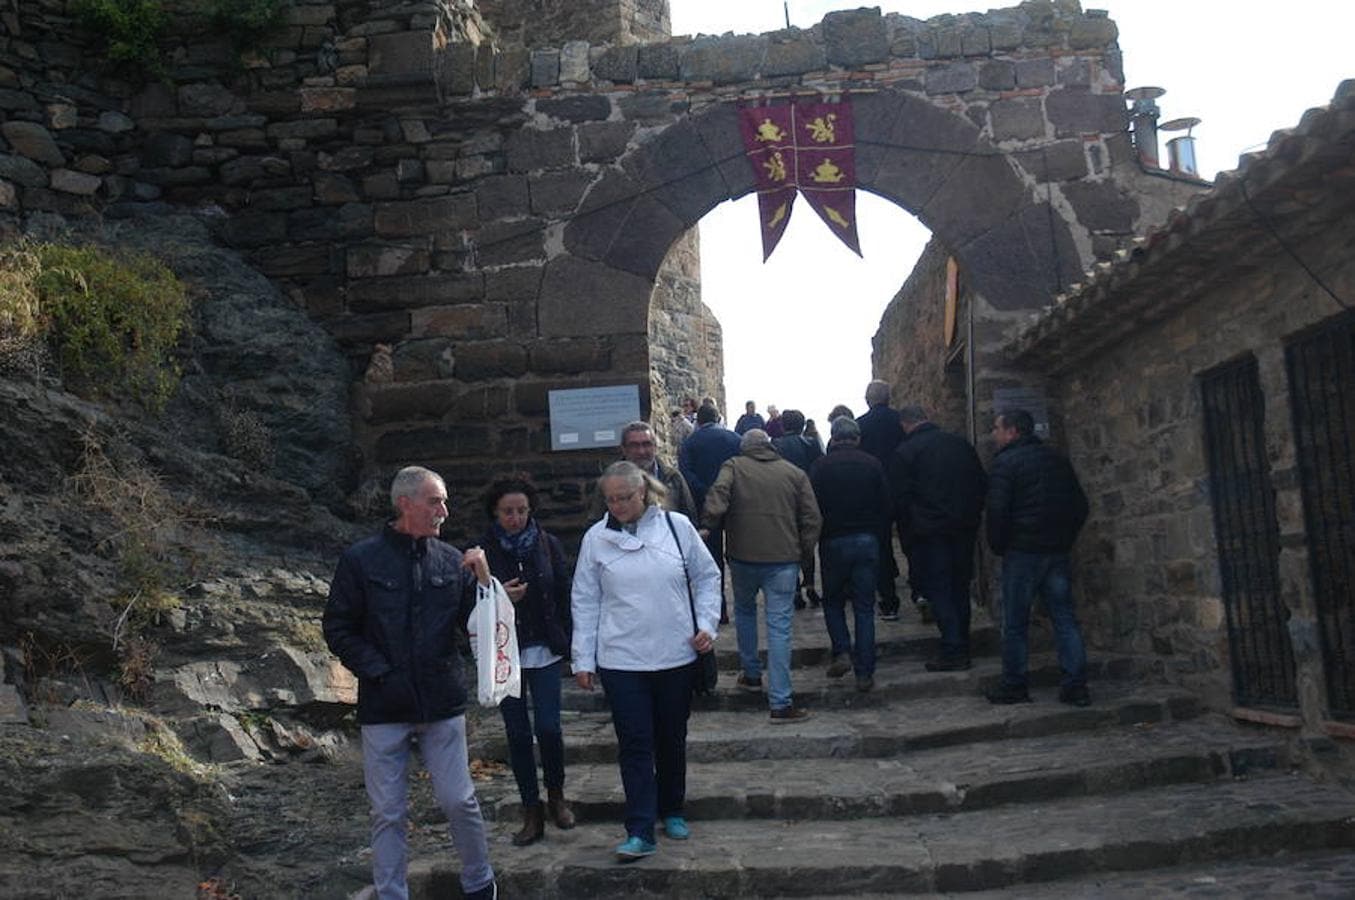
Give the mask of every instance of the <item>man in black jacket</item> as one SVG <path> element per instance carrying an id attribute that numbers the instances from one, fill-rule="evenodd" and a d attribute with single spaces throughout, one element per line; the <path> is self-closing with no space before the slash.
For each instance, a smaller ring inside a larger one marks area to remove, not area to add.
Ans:
<path id="1" fill-rule="evenodd" d="M 860 430 L 855 420 L 845 416 L 833 421 L 829 452 L 811 466 L 811 482 L 823 519 L 819 548 L 823 560 L 824 618 L 831 642 L 833 658 L 827 670 L 828 677 L 840 677 L 854 669 L 858 692 L 872 690 L 875 662 L 873 597 L 879 558 L 879 533 L 890 525 L 891 511 L 887 478 L 877 459 L 859 449 Z M 845 610 L 847 595 L 852 596 L 854 643 L 848 631 Z"/>
<path id="2" fill-rule="evenodd" d="M 406 866 L 407 772 L 412 744 L 417 743 L 462 863 L 460 881 L 465 897 L 497 897 L 494 873 L 489 860 L 485 828 L 468 768 L 464 712 L 468 697 L 457 640 L 476 601 L 476 585 L 490 585 L 490 572 L 482 549 L 473 547 L 463 554 L 436 538 L 447 514 L 445 482 L 435 472 L 419 467 L 407 467 L 395 475 L 390 491 L 396 517 L 383 531 L 350 547 L 340 559 L 323 616 L 323 630 L 328 646 L 358 678 L 358 720 L 361 726 L 365 785 L 371 802 L 373 877 L 378 899 L 407 898 Z"/>
<path id="3" fill-rule="evenodd" d="M 873 380 L 866 387 L 865 398 L 869 410 L 856 419 L 861 431 L 860 449 L 876 458 L 887 473 L 894 452 L 904 436 L 896 411 L 890 407 L 891 388 L 889 383 L 881 380 Z M 886 524 L 879 535 L 880 555 L 877 576 L 877 588 L 881 618 L 887 621 L 898 621 L 900 604 L 896 584 L 898 571 L 893 548 L 892 524 Z"/>
<path id="4" fill-rule="evenodd" d="M 805 437 L 803 433 L 806 420 L 802 412 L 796 409 L 787 409 L 778 417 L 784 433 L 780 436 L 773 437 L 772 446 L 784 458 L 809 475 L 815 461 L 823 456 L 823 451 L 816 440 Z M 801 560 L 801 578 L 794 602 L 795 609 L 800 610 L 806 608 L 806 595 L 810 606 L 817 608 L 822 600 L 815 587 L 816 567 L 813 553 Z"/>
<path id="5" fill-rule="evenodd" d="M 900 409 L 899 419 L 906 436 L 892 456 L 890 473 L 897 527 L 909 559 L 911 584 L 928 600 L 941 635 L 941 655 L 925 663 L 929 671 L 958 671 L 971 667 L 969 643 L 971 614 L 970 593 L 975 548 L 987 479 L 974 447 L 963 437 L 938 429 L 920 406 L 912 405 Z"/>
<path id="6" fill-rule="evenodd" d="M 1027 688 L 1027 626 L 1035 593 L 1042 594 L 1054 629 L 1058 657 L 1062 672 L 1060 701 L 1081 707 L 1091 703 L 1086 683 L 1086 656 L 1080 629 L 1074 614 L 1069 575 L 1069 552 L 1088 515 L 1088 501 L 1069 462 L 1035 436 L 1032 416 L 1022 409 L 999 413 L 992 429 L 999 450 L 992 470 L 987 503 L 987 537 L 993 553 L 1004 557 L 1001 576 L 1003 677 L 1000 686 L 986 695 L 991 702 L 1005 704 L 1031 701 Z"/>

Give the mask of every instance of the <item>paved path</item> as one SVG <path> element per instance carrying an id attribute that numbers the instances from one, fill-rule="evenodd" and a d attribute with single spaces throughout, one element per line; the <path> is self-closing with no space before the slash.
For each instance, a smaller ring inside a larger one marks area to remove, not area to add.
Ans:
<path id="1" fill-rule="evenodd" d="M 811 720 L 791 725 L 771 725 L 763 696 L 732 690 L 736 660 L 732 627 L 721 637 L 722 689 L 694 712 L 690 725 L 688 813 L 694 836 L 684 843 L 661 838 L 658 854 L 635 864 L 618 865 L 609 851 L 622 837 L 623 797 L 616 768 L 614 736 L 602 696 L 567 688 L 565 720 L 569 794 L 581 824 L 569 833 L 549 827 L 545 840 L 525 849 L 510 846 L 520 813 L 510 773 L 481 784 L 480 797 L 493 826 L 492 851 L 505 897 L 664 897 L 887 896 L 968 892 L 970 896 L 1041 897 L 1355 896 L 1355 796 L 1295 773 L 1287 734 L 1243 725 L 1202 710 L 1192 694 L 1155 682 L 1138 660 L 1102 656 L 1092 660 L 1094 705 L 1080 710 L 1057 703 L 1057 664 L 1047 652 L 1032 656 L 1034 703 L 993 707 L 980 694 L 998 677 L 997 636 L 985 622 L 975 625 L 976 666 L 965 673 L 928 673 L 921 663 L 936 650 L 935 629 L 915 622 L 880 623 L 876 691 L 858 694 L 851 678 L 827 679 L 828 647 L 818 613 L 797 613 L 794 661 L 795 700 L 814 711 Z M 426 841 L 410 867 L 414 897 L 457 897 L 455 855 L 430 852 Z M 490 756 L 506 756 L 495 719 L 485 718 L 477 744 Z M 415 829 L 429 834 L 439 815 L 425 803 Z"/>

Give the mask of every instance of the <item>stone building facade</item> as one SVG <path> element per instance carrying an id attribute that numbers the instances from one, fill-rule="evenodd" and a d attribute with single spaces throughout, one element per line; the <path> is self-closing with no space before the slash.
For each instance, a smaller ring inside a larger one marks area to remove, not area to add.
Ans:
<path id="1" fill-rule="evenodd" d="M 909 276 L 883 314 L 872 344 L 872 371 L 875 377 L 891 383 L 893 405 L 920 404 L 939 427 L 958 433 L 971 434 L 969 391 L 969 313 L 973 298 L 946 248 L 934 239 L 928 243 Z M 954 307 L 948 310 L 948 291 L 954 291 Z"/>
<path id="2" fill-rule="evenodd" d="M 1355 82 L 1345 82 L 1328 108 L 1310 111 L 1296 128 L 1276 133 L 1265 151 L 1250 156 L 1111 264 L 1099 266 L 1079 289 L 1061 298 L 1009 346 L 1011 357 L 1047 389 L 1062 414 L 1061 436 L 1091 500 L 1091 518 L 1074 554 L 1085 628 L 1096 647 L 1159 656 L 1221 707 L 1237 707 L 1240 715 L 1349 735 L 1355 715 L 1355 671 L 1348 659 L 1355 609 L 1349 578 L 1355 561 L 1351 446 L 1355 446 L 1355 366 L 1355 317 Z"/>
<path id="3" fill-rule="evenodd" d="M 0 14 L 0 208 L 15 218 L 43 211 L 116 215 L 125 203 L 161 203 L 219 210 L 218 231 L 323 324 L 353 363 L 356 449 L 372 484 L 411 460 L 434 465 L 462 492 L 507 463 L 525 468 L 549 485 L 548 513 L 565 521 L 582 515 L 586 487 L 610 453 L 550 453 L 545 425 L 551 389 L 633 383 L 640 387 L 643 414 L 672 404 L 652 391 L 677 382 L 654 365 L 651 320 L 665 259 L 706 211 L 753 188 L 737 130 L 734 101 L 804 91 L 851 96 L 855 111 L 858 184 L 916 213 L 958 260 L 972 290 L 973 380 L 980 394 L 1005 374 L 999 349 L 1016 322 L 1074 281 L 1085 266 L 1124 243 L 1164 200 L 1159 185 L 1131 162 L 1115 23 L 1070 1 L 1031 0 L 1011 9 L 923 21 L 866 9 L 829 14 L 819 26 L 764 35 L 661 39 L 662 3 L 614 0 L 623 23 L 600 44 L 573 36 L 583 4 L 560 1 L 477 5 L 465 0 L 296 0 L 284 27 L 242 57 L 184 2 L 175 2 L 166 78 L 141 85 L 87 69 L 98 43 L 55 3 L 13 3 Z M 531 8 L 560 26 L 529 48 L 526 33 L 498 35 L 491 11 L 509 18 Z M 392 380 L 363 382 L 370 356 L 390 352 Z"/>

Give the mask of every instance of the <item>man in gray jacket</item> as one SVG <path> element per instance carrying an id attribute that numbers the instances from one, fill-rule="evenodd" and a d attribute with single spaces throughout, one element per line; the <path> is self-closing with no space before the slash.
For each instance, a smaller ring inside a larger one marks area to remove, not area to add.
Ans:
<path id="1" fill-rule="evenodd" d="M 732 573 L 736 628 L 742 672 L 736 684 L 744 690 L 762 691 L 758 642 L 756 596 L 761 589 L 766 603 L 770 719 L 775 724 L 807 719 L 808 711 L 793 705 L 790 670 L 793 605 L 801 559 L 813 552 L 821 530 L 821 515 L 807 474 L 778 455 L 765 431 L 753 428 L 742 437 L 740 455 L 725 461 L 707 496 L 701 521 L 705 528 L 724 527 L 727 559 Z"/>

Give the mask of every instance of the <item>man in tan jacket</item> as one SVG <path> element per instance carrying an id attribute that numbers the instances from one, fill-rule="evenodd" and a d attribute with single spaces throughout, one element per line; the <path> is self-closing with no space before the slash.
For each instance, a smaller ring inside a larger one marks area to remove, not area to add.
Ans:
<path id="1" fill-rule="evenodd" d="M 803 721 L 810 714 L 793 703 L 790 673 L 793 606 L 801 560 L 813 552 L 821 529 L 821 517 L 808 475 L 778 455 L 765 431 L 753 428 L 742 437 L 739 456 L 726 460 L 706 497 L 701 524 L 707 529 L 724 526 L 727 560 L 732 576 L 736 627 L 742 672 L 736 684 L 744 690 L 761 691 L 756 596 L 760 589 L 765 597 L 768 643 L 768 695 L 772 723 Z"/>

